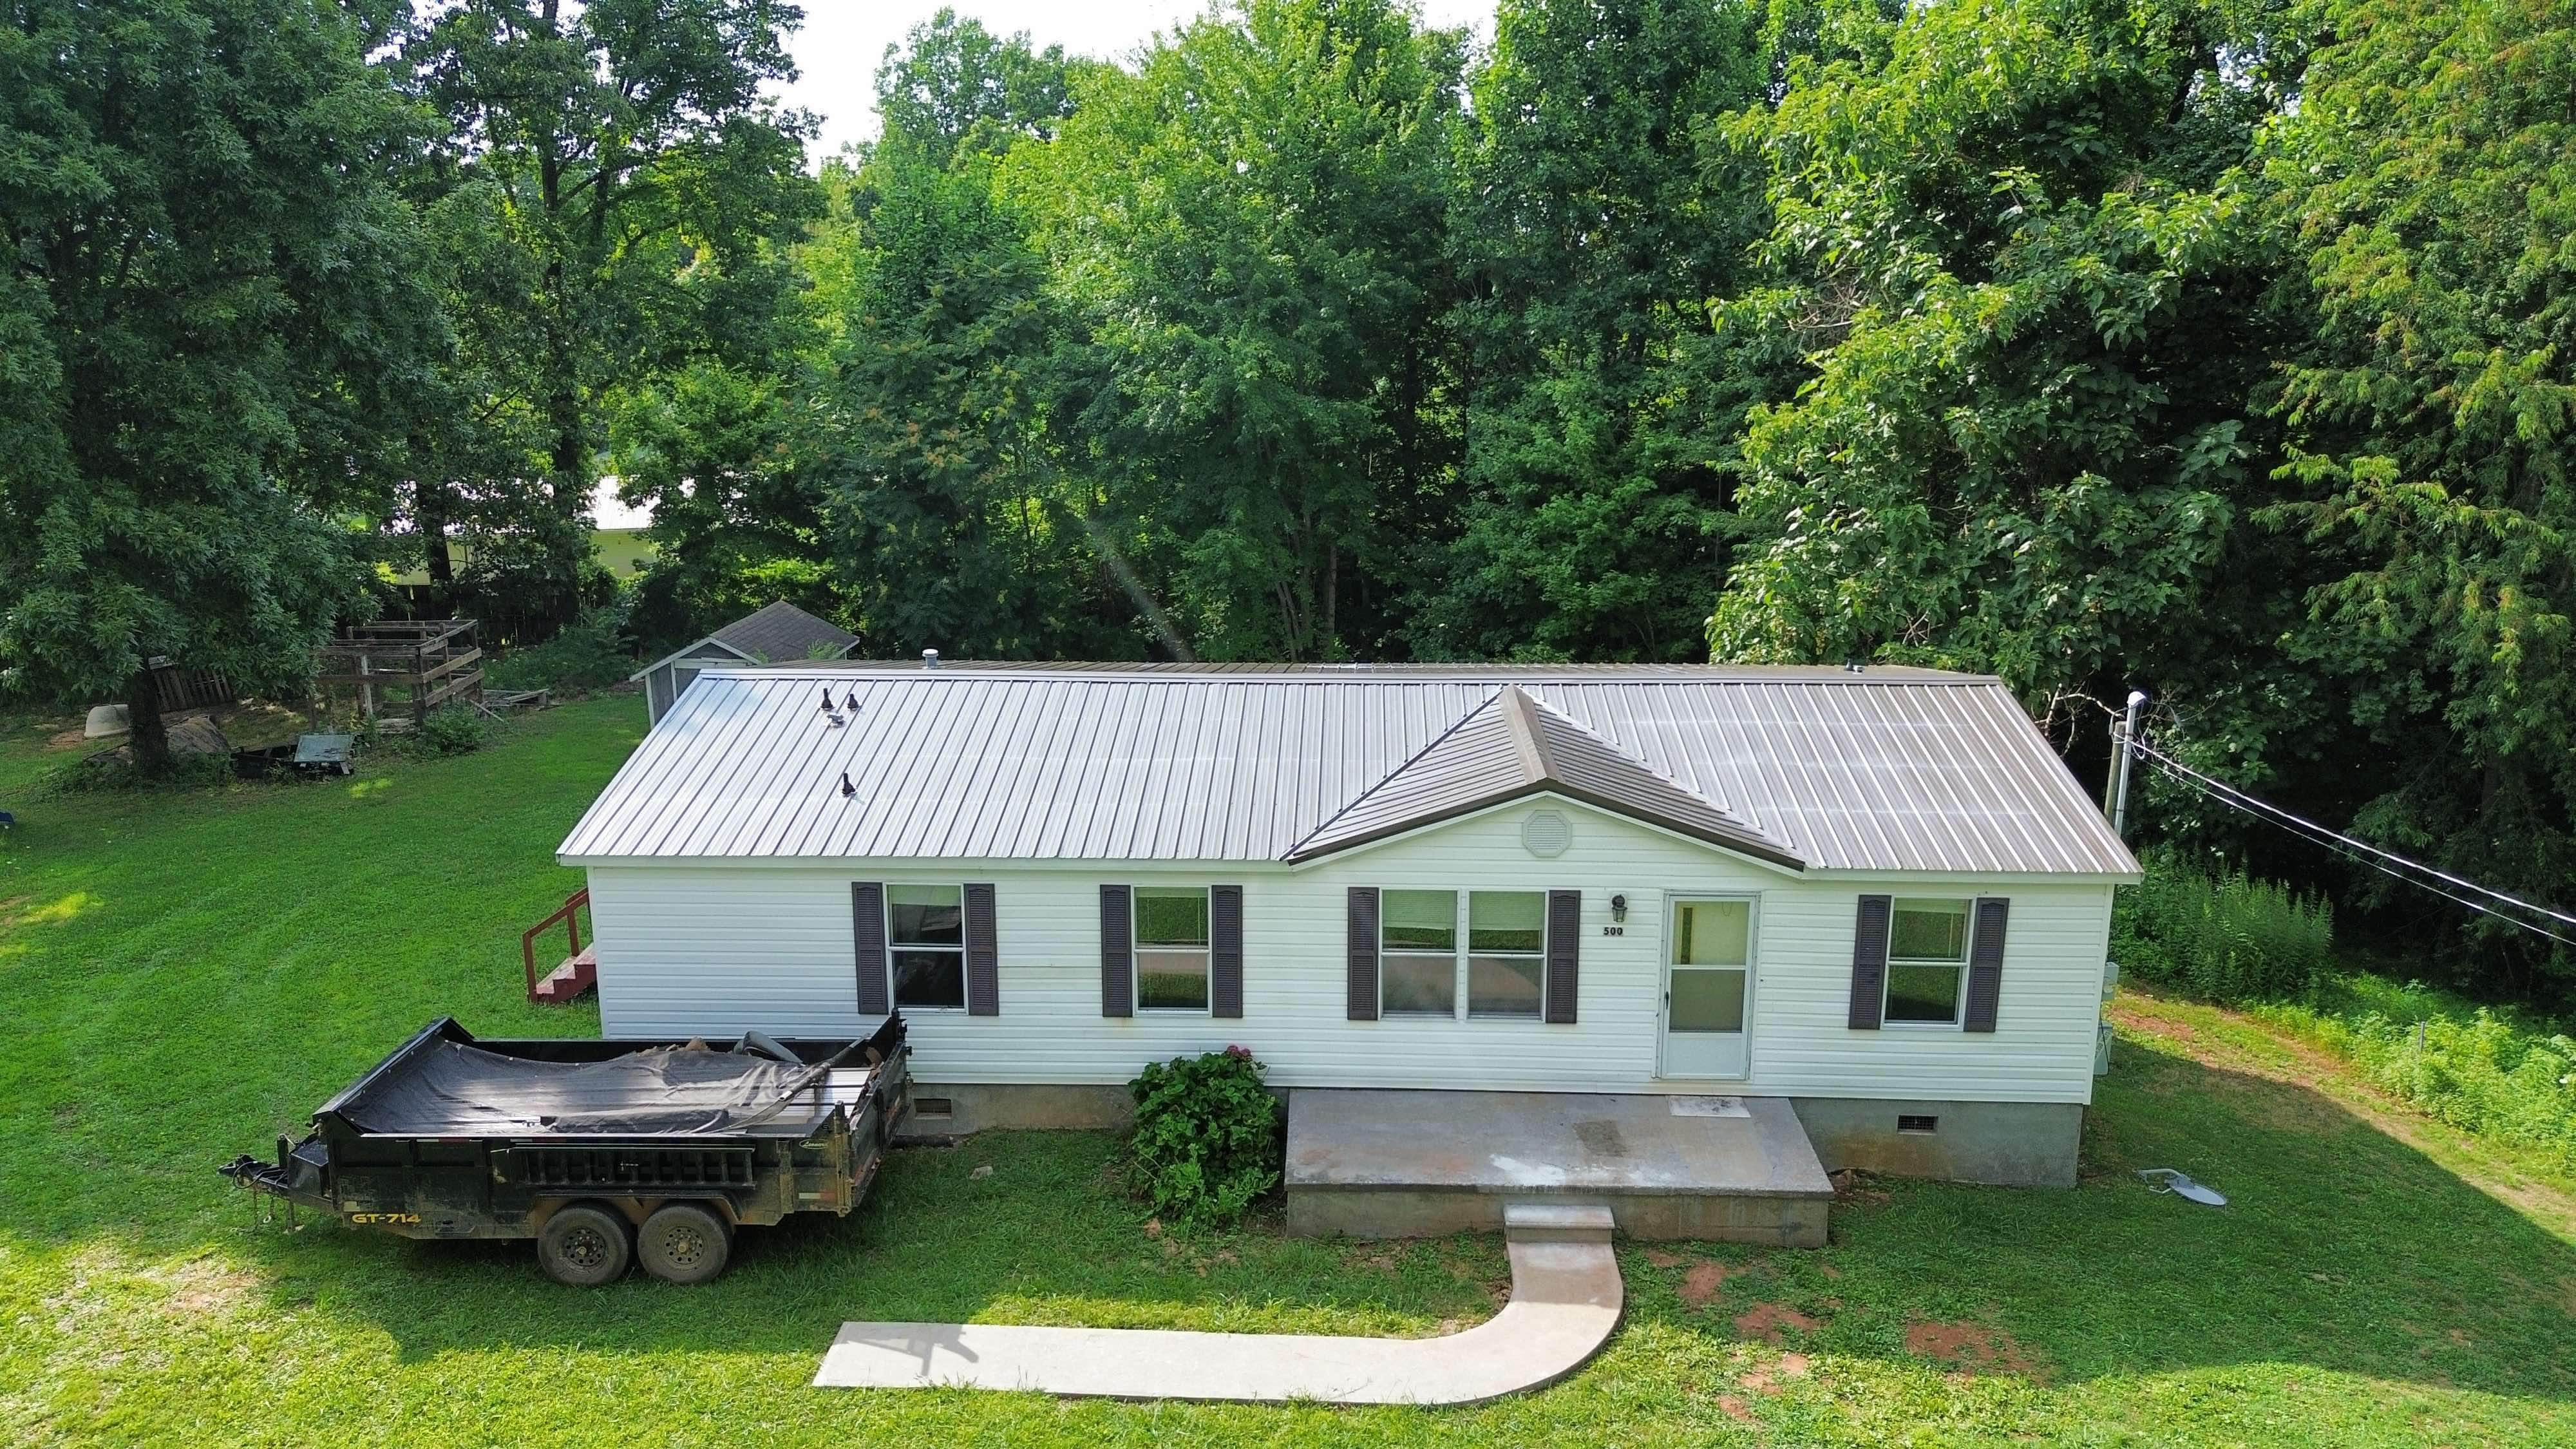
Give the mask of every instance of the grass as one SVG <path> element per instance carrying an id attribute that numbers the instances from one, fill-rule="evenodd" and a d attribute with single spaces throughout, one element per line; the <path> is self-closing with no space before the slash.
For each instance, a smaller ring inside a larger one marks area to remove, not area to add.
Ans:
<path id="1" fill-rule="evenodd" d="M 595 559 L 621 581 L 638 574 L 657 554 L 641 529 L 593 529 L 592 538 Z M 426 585 L 430 580 L 425 568 L 415 568 L 395 576 L 395 582 L 408 585 Z M 470 551 L 465 544 L 450 542 L 449 547 L 452 566 L 461 573 L 468 562 Z"/>
<path id="2" fill-rule="evenodd" d="M 1463 1411 L 1117 1404 L 963 1392 L 820 1392 L 804 1385 L 844 1317 L 1427 1334 L 1481 1319 L 1507 1273 L 1495 1238 L 1384 1246 L 1286 1240 L 1267 1227 L 1189 1239 L 1154 1233 L 1108 1178 L 1114 1143 L 1093 1134 L 1016 1134 L 897 1154 L 861 1212 L 746 1236 L 727 1278 L 693 1290 L 637 1279 L 582 1293 L 542 1280 L 525 1245 L 414 1244 L 335 1226 L 260 1231 L 212 1166 L 265 1145 L 405 1034 L 444 1011 L 490 1033 L 594 1031 L 595 1014 L 522 1003 L 515 936 L 578 882 L 549 851 L 643 728 L 633 697 L 567 706 L 521 721 L 495 749 L 447 761 L 390 763 L 329 784 L 28 800 L 0 846 L 0 1438 L 15 1443 L 708 1443 L 2287 1444 L 2538 1443 L 2576 1440 L 2576 1200 L 2502 1149 L 2397 1110 L 2321 1052 L 2237 1015 L 2136 994 L 2122 999 L 2120 1059 L 2089 1120 L 2085 1184 L 2067 1193 L 1876 1183 L 1837 1206 L 1833 1246 L 1809 1253 L 1688 1245 L 1622 1248 L 1632 1298 L 1624 1326 L 1598 1361 L 1548 1392 Z M 2146 1191 L 2130 1168 L 2177 1165 L 2231 1195 L 2214 1211 Z M 0 788 L 28 774 L 41 730 L 0 727 Z"/>

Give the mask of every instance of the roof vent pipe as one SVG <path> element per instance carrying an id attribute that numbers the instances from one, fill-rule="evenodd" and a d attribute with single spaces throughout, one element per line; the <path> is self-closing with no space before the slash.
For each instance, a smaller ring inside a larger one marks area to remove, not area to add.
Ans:
<path id="1" fill-rule="evenodd" d="M 939 667 L 940 657 L 939 652 L 935 647 L 922 650 L 923 669 L 928 670 L 934 670 Z"/>

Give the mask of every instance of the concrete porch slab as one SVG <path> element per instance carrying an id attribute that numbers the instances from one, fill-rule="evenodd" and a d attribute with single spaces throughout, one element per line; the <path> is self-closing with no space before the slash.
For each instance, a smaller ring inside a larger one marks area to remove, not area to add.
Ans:
<path id="1" fill-rule="evenodd" d="M 1286 1178 L 1290 1233 L 1366 1237 L 1430 1236 L 1498 1228 L 1506 1201 L 1595 1205 L 1609 1208 L 1621 1231 L 1638 1238 L 1705 1238 L 1793 1246 L 1822 1246 L 1833 1189 L 1789 1101 L 1775 1098 L 1605 1094 L 1296 1089 L 1290 1094 Z"/>
<path id="2" fill-rule="evenodd" d="M 812 1383 L 818 1387 L 966 1387 L 1129 1399 L 1366 1404 L 1471 1404 L 1545 1386 L 1573 1372 L 1597 1352 L 1618 1323 L 1625 1295 L 1605 1222 L 1589 1223 L 1597 1241 L 1565 1241 L 1588 1223 L 1550 1216 L 1532 1223 L 1547 1235 L 1533 1239 L 1517 1226 L 1506 1237 L 1513 1278 L 1512 1298 L 1493 1319 L 1457 1334 L 1429 1340 L 962 1324 L 844 1323 Z"/>

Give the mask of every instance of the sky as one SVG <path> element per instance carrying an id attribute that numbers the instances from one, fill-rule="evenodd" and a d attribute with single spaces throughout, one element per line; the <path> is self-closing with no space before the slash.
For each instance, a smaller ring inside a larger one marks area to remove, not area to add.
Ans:
<path id="1" fill-rule="evenodd" d="M 822 119 L 814 159 L 834 154 L 845 144 L 874 136 L 873 77 L 887 45 L 896 43 L 940 8 L 939 0 L 806 0 L 804 25 L 790 44 L 801 78 L 781 91 L 787 104 L 816 113 Z M 1204 0 L 951 0 L 954 9 L 1002 35 L 1025 30 L 1038 48 L 1060 43 L 1068 53 L 1115 59 L 1127 55 L 1154 34 L 1204 10 Z M 1473 25 L 1481 35 L 1490 35 L 1494 0 L 1418 0 L 1428 21 L 1443 26 Z"/>

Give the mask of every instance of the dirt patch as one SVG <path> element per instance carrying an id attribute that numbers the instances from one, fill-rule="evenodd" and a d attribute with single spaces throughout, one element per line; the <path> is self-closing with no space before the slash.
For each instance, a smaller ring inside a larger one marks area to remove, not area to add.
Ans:
<path id="1" fill-rule="evenodd" d="M 1681 1266 L 1691 1260 L 1685 1255 L 1677 1254 L 1658 1249 L 1647 1249 L 1643 1255 L 1645 1260 L 1650 1266 L 1660 1269 L 1668 1269 Z"/>
<path id="2" fill-rule="evenodd" d="M 1754 1369 L 1740 1377 L 1741 1386 L 1753 1392 L 1765 1395 L 1776 1395 L 1783 1392 L 1782 1381 L 1804 1378 L 1811 1372 L 1812 1360 L 1803 1353 L 1789 1352 L 1783 1354 L 1772 1364 Z"/>
<path id="3" fill-rule="evenodd" d="M 1870 1206 L 1883 1205 L 1892 1199 L 1890 1193 L 1873 1185 L 1871 1180 L 1855 1170 L 1843 1169 L 1828 1175 L 1838 1203 L 1849 1206 Z"/>
<path id="4" fill-rule="evenodd" d="M 1724 1395 L 1717 1400 L 1718 1407 L 1730 1417 L 1740 1422 L 1753 1423 L 1754 1417 L 1749 1404 L 1743 1398 L 1733 1395 Z"/>
<path id="5" fill-rule="evenodd" d="M 1838 1280 L 1843 1276 L 1840 1270 L 1831 1264 L 1827 1263 L 1819 1263 L 1817 1266 L 1820 1273 L 1829 1280 Z"/>
<path id="6" fill-rule="evenodd" d="M 1812 1332 L 1820 1326 L 1818 1321 L 1783 1304 L 1764 1302 L 1755 1305 L 1733 1321 L 1739 1335 L 1777 1345 L 1784 1341 L 1783 1331 L 1791 1328 L 1801 1333 Z"/>
<path id="7" fill-rule="evenodd" d="M 1687 1306 L 1695 1308 L 1703 1307 L 1717 1295 L 1727 1276 L 1726 1264 L 1702 1259 L 1691 1266 L 1678 1291 L 1680 1297 Z"/>
<path id="8" fill-rule="evenodd" d="M 1919 1320 L 1909 1324 L 1904 1336 L 1905 1349 L 1917 1356 L 1972 1374 L 2008 1375 L 2038 1382 L 2046 1381 L 2045 1369 L 2007 1333 L 1972 1321 L 1947 1322 Z"/>

